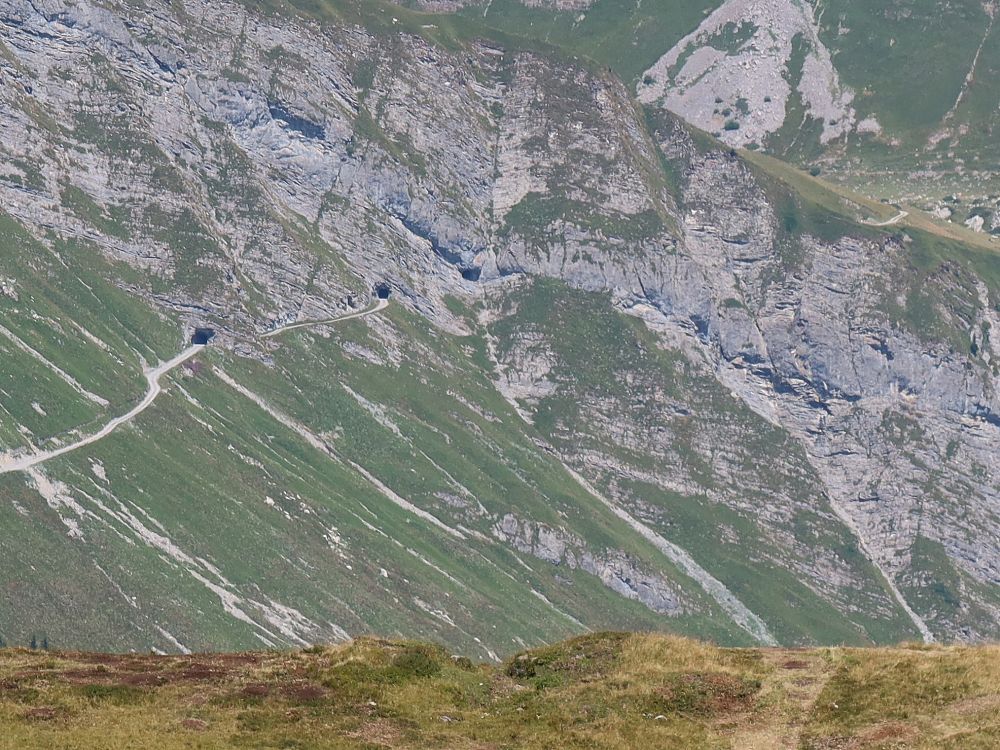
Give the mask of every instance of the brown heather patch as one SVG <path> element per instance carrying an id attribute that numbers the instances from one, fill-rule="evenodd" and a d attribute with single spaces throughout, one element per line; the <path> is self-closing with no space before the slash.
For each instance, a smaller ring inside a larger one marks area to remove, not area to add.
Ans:
<path id="1" fill-rule="evenodd" d="M 216 683 L 221 682 L 228 678 L 231 673 L 224 670 L 208 665 L 199 665 L 184 666 L 169 673 L 171 682 L 187 682 Z"/>
<path id="2" fill-rule="evenodd" d="M 269 685 L 259 683 L 255 683 L 244 686 L 240 692 L 241 697 L 250 698 L 264 698 L 270 695 L 271 689 Z"/>
<path id="3" fill-rule="evenodd" d="M 982 696 L 956 702 L 950 708 L 951 711 L 958 714 L 972 714 L 989 711 L 993 712 L 995 716 L 1000 717 L 1000 692 L 995 694 Z"/>
<path id="4" fill-rule="evenodd" d="M 748 711 L 752 707 L 760 685 L 759 681 L 746 679 L 722 672 L 712 673 L 686 673 L 673 676 L 668 685 L 659 691 L 666 701 L 669 711 L 688 712 L 700 715 L 715 716 Z"/>
<path id="5" fill-rule="evenodd" d="M 169 678 L 166 674 L 160 673 L 125 673 L 127 674 L 118 675 L 119 679 L 117 684 L 134 687 L 143 687 L 152 688 L 161 687 L 169 684 Z"/>
<path id="6" fill-rule="evenodd" d="M 282 687 L 282 691 L 285 697 L 290 701 L 295 703 L 306 704 L 316 703 L 321 701 L 328 696 L 328 691 L 321 686 L 313 684 L 291 684 Z"/>
<path id="7" fill-rule="evenodd" d="M 809 663 L 802 660 L 795 659 L 786 661 L 782 664 L 782 668 L 788 670 L 801 670 L 809 668 Z"/>
<path id="8" fill-rule="evenodd" d="M 98 669 L 70 669 L 60 671 L 57 676 L 61 679 L 71 683 L 84 684 L 109 684 L 116 681 L 116 674 L 108 670 Z"/>

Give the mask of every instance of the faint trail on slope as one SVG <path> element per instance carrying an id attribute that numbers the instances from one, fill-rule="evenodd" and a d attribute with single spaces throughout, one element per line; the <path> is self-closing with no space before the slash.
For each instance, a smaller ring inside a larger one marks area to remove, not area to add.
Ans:
<path id="1" fill-rule="evenodd" d="M 113 419 L 97 432 L 68 445 L 55 449 L 19 456 L 0 456 L 0 474 L 23 471 L 96 442 L 106 437 L 120 426 L 131 421 L 150 406 L 162 390 L 159 381 L 162 376 L 186 361 L 205 348 L 204 345 L 192 345 L 170 360 L 145 371 L 148 389 L 142 401 L 126 413 Z"/>
<path id="2" fill-rule="evenodd" d="M 331 448 L 319 437 L 297 421 L 277 410 L 261 397 L 237 382 L 219 367 L 213 367 L 213 372 L 221 381 L 235 390 L 243 396 L 254 403 L 274 419 L 284 426 L 298 435 L 315 449 L 326 454 L 332 454 Z"/>
<path id="3" fill-rule="evenodd" d="M 531 593 L 555 612 L 565 618 L 585 632 L 591 632 L 593 630 L 571 615 L 558 607 L 552 602 L 542 593 L 532 588 Z"/>
<path id="4" fill-rule="evenodd" d="M 212 370 L 225 383 L 256 404 L 273 418 L 299 435 L 315 449 L 337 460 L 346 463 L 396 505 L 406 511 L 428 522 L 454 538 L 465 539 L 465 534 L 449 526 L 432 514 L 413 504 L 400 496 L 365 469 L 354 462 L 337 455 L 331 446 L 298 422 L 270 405 L 265 399 L 238 383 L 217 366 Z M 340 317 L 292 324 L 261 335 L 261 338 L 268 338 L 293 329 L 334 323 L 362 317 L 384 310 L 388 305 L 388 300 L 380 299 L 374 306 L 366 310 L 348 314 Z"/>
<path id="5" fill-rule="evenodd" d="M 566 469 L 582 487 L 595 497 L 613 513 L 651 543 L 691 578 L 696 581 L 709 596 L 713 598 L 738 626 L 745 630 L 761 644 L 771 646 L 778 646 L 778 641 L 770 632 L 763 620 L 742 603 L 725 585 L 697 563 L 688 552 L 665 538 L 602 495 L 574 470 L 563 464 Z"/>
<path id="6" fill-rule="evenodd" d="M 414 505 L 400 496 L 361 466 L 348 460 L 349 465 L 396 505 L 405 510 L 427 521 L 451 536 L 458 539 L 466 539 L 465 534 L 445 524 L 435 516 Z"/>

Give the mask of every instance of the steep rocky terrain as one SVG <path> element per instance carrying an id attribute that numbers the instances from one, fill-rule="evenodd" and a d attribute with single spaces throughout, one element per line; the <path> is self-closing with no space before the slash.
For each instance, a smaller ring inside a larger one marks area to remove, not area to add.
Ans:
<path id="1" fill-rule="evenodd" d="M 492 0 L 435 2 L 416 0 L 413 4 L 554 45 L 609 66 L 635 86 L 640 98 L 676 113 L 728 143 L 762 150 L 889 201 L 907 201 L 983 232 L 998 233 L 996 136 L 1000 107 L 997 6 L 993 0 L 903 0 L 885 5 L 857 0 L 648 0 L 640 3 L 617 0 L 560 1 Z"/>
<path id="2" fill-rule="evenodd" d="M 1000 635 L 1000 398 L 996 391 L 999 268 L 994 254 L 875 204 L 844 198 L 816 182 L 730 150 L 658 107 L 643 108 L 613 72 L 455 17 L 366 2 L 301 8 L 200 3 L 5 2 L 0 4 L 0 104 L 4 267 L 0 273 L 0 471 L 16 456 L 89 434 L 142 398 L 144 367 L 176 355 L 196 324 L 219 331 L 212 345 L 171 374 L 153 408 L 99 443 L 34 467 L 0 474 L 0 574 L 8 601 L 0 612 L 0 636 L 15 645 L 41 635 L 68 646 L 172 651 L 303 644 L 370 632 L 431 638 L 488 658 L 583 630 L 613 627 L 678 630 L 732 643 L 892 642 L 903 638 L 984 639 Z M 392 286 L 391 306 L 379 314 L 262 339 L 258 335 L 290 321 L 320 319 L 363 308 L 379 281 Z"/>

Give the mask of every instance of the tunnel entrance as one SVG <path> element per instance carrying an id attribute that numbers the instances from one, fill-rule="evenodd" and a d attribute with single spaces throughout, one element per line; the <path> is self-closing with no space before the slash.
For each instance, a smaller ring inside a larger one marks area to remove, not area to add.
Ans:
<path id="1" fill-rule="evenodd" d="M 464 279 L 470 281 L 478 281 L 481 274 L 481 269 L 475 266 L 471 267 L 461 268 L 461 274 Z"/>
<path id="2" fill-rule="evenodd" d="M 194 345 L 206 345 L 215 337 L 215 331 L 211 328 L 202 328 L 200 327 L 195 329 L 190 341 Z"/>
<path id="3" fill-rule="evenodd" d="M 374 293 L 378 299 L 389 299 L 391 292 L 391 288 L 387 282 L 379 282 L 374 287 Z"/>

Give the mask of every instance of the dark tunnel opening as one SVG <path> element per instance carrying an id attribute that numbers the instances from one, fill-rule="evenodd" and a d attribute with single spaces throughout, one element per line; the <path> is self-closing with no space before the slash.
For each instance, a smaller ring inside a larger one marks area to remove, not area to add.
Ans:
<path id="1" fill-rule="evenodd" d="M 215 331 L 211 328 L 196 328 L 191 338 L 191 343 L 195 345 L 206 345 L 215 337 Z"/>

